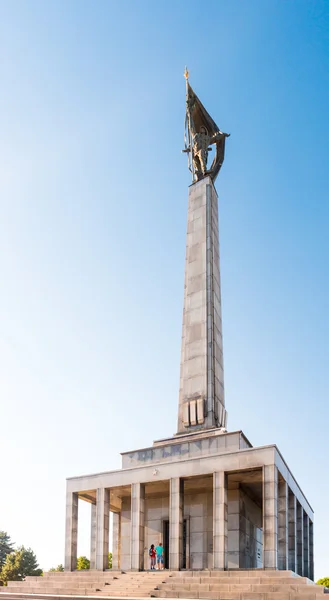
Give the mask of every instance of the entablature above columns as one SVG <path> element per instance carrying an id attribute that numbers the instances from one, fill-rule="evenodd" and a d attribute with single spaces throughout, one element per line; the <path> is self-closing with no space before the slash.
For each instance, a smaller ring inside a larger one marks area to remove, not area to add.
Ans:
<path id="1" fill-rule="evenodd" d="M 141 466 L 77 477 L 67 479 L 67 491 L 78 493 L 81 498 L 84 491 L 102 488 L 117 488 L 137 483 L 145 483 L 171 479 L 173 477 L 185 478 L 223 471 L 227 473 L 258 468 L 270 465 L 276 465 L 278 469 L 301 505 L 312 521 L 314 517 L 312 509 L 289 469 L 283 458 L 275 445 L 256 448 L 249 448 L 223 454 L 197 457 L 170 463 L 160 463 Z"/>

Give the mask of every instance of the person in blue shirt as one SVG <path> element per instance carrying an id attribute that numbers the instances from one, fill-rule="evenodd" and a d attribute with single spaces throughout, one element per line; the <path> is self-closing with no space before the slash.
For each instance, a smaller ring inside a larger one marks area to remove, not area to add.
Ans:
<path id="1" fill-rule="evenodd" d="M 164 549 L 161 542 L 160 542 L 158 546 L 156 546 L 156 554 L 157 566 L 158 570 L 160 570 L 164 569 Z"/>

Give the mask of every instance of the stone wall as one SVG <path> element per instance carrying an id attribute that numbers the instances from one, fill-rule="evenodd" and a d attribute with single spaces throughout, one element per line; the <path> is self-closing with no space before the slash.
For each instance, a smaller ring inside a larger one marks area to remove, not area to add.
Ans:
<path id="1" fill-rule="evenodd" d="M 148 552 L 152 542 L 156 547 L 160 542 L 163 543 L 163 520 L 169 520 L 169 494 L 168 496 L 153 498 L 146 498 L 145 505 L 145 533 L 144 564 L 144 569 L 149 567 L 150 562 Z M 166 552 L 169 550 L 165 548 L 164 551 Z"/>
<path id="2" fill-rule="evenodd" d="M 240 549 L 240 568 L 262 568 L 263 564 L 262 530 L 262 510 L 244 491 L 240 490 L 240 541 L 239 545 Z"/>
<path id="3" fill-rule="evenodd" d="M 188 531 L 187 564 L 187 568 L 194 569 L 201 569 L 212 568 L 213 564 L 213 558 L 212 554 L 213 544 L 213 496 L 212 492 L 203 492 L 205 493 L 186 495 L 184 499 L 184 516 L 187 520 Z"/>
<path id="4" fill-rule="evenodd" d="M 251 445 L 241 432 L 233 432 L 231 433 L 222 433 L 215 435 L 211 435 L 197 440 L 185 441 L 180 443 L 178 437 L 176 442 L 171 442 L 155 445 L 152 447 L 122 454 L 122 468 L 129 468 L 150 463 L 154 464 L 166 462 L 176 462 L 179 460 L 185 460 L 199 456 L 205 456 L 234 451 L 251 447 Z"/>
<path id="5" fill-rule="evenodd" d="M 186 568 L 201 569 L 212 568 L 213 564 L 212 550 L 213 546 L 213 497 L 211 491 L 198 494 L 186 494 L 184 498 L 184 518 L 186 522 Z M 156 545 L 160 542 L 164 543 L 163 536 L 163 522 L 169 519 L 169 496 L 145 499 L 145 536 L 144 559 L 144 568 L 149 568 L 149 549 L 152 543 Z M 120 568 L 124 570 L 130 568 L 130 530 L 131 508 L 130 499 L 125 499 L 122 506 L 121 523 L 121 553 Z M 168 553 L 168 548 L 163 549 Z"/>
<path id="6" fill-rule="evenodd" d="M 228 491 L 228 568 L 262 568 L 262 509 L 240 488 Z M 213 491 L 200 491 L 200 493 L 185 493 L 184 498 L 184 518 L 186 522 L 186 569 L 211 569 L 213 565 Z M 161 497 L 145 497 L 145 533 L 144 556 L 144 569 L 149 568 L 149 558 L 148 551 L 152 543 L 156 545 L 160 542 L 164 543 L 163 536 L 163 522 L 169 519 L 169 495 Z M 131 502 L 129 498 L 125 498 L 122 503 L 121 524 L 121 552 L 120 569 L 130 569 L 131 520 Z M 170 549 L 164 548 L 165 554 Z"/>
<path id="7" fill-rule="evenodd" d="M 262 541 L 262 509 L 247 495 L 248 494 L 237 485 L 236 489 L 230 489 L 228 492 L 228 568 L 262 568 L 263 564 Z"/>
<path id="8" fill-rule="evenodd" d="M 240 490 L 238 486 L 236 489 L 229 489 L 228 492 L 228 568 L 239 568 L 240 562 L 240 547 L 239 543 L 240 521 Z"/>

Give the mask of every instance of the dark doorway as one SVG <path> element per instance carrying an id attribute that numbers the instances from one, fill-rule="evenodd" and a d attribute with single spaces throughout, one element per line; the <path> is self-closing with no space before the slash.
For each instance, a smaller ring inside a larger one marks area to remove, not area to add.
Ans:
<path id="1" fill-rule="evenodd" d="M 163 535 L 164 557 L 164 568 L 169 570 L 169 520 L 165 520 L 163 523 Z M 187 521 L 185 518 L 183 521 L 183 553 L 182 568 L 186 570 L 186 562 L 187 532 Z"/>
<path id="2" fill-rule="evenodd" d="M 163 536 L 164 556 L 164 567 L 165 569 L 169 569 L 169 520 L 165 520 L 163 523 Z"/>

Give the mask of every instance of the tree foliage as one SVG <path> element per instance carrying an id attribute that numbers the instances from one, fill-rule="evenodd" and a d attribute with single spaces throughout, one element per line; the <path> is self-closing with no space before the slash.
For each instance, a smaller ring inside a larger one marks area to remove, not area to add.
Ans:
<path id="1" fill-rule="evenodd" d="M 323 578 L 318 580 L 317 583 L 319 585 L 321 585 L 329 588 L 329 577 L 325 577 Z"/>
<path id="2" fill-rule="evenodd" d="M 54 567 L 50 569 L 49 568 L 49 572 L 64 572 L 64 568 L 62 564 L 59 564 L 56 568 Z"/>
<path id="3" fill-rule="evenodd" d="M 5 563 L 2 568 L 0 577 L 4 583 L 11 581 L 22 581 L 27 576 L 40 576 L 43 574 L 42 569 L 39 568 L 36 556 L 30 548 L 26 549 L 23 545 L 15 551 L 7 555 Z"/>
<path id="4" fill-rule="evenodd" d="M 110 551 L 108 554 L 108 569 L 112 569 L 112 554 Z"/>
<path id="5" fill-rule="evenodd" d="M 90 569 L 90 561 L 87 557 L 83 556 L 79 556 L 77 560 L 77 570 L 83 570 Z"/>
<path id="6" fill-rule="evenodd" d="M 7 555 L 13 552 L 14 551 L 13 544 L 9 535 L 4 531 L 0 531 L 0 571 L 3 566 L 6 560 Z"/>

